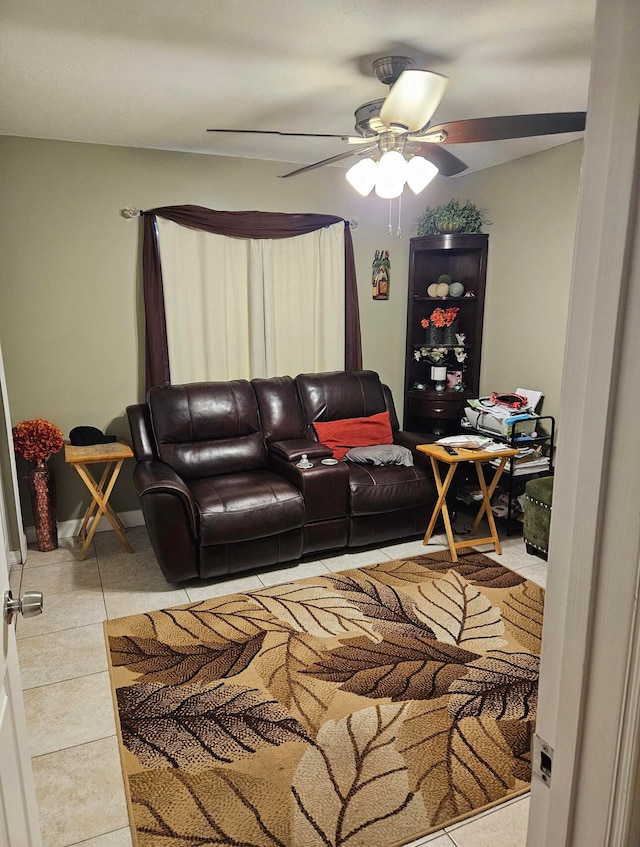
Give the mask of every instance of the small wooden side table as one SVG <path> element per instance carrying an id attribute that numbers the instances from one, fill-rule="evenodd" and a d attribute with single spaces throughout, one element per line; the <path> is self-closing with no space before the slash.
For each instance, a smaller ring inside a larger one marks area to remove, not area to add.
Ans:
<path id="1" fill-rule="evenodd" d="M 126 442 L 116 441 L 111 443 L 82 446 L 75 446 L 65 442 L 65 461 L 73 466 L 85 484 L 92 496 L 92 501 L 87 509 L 79 532 L 75 539 L 82 543 L 79 558 L 84 559 L 102 515 L 108 519 L 126 551 L 132 554 L 133 550 L 124 536 L 126 528 L 108 502 L 125 459 L 134 457 L 131 448 Z M 94 478 L 88 466 L 94 463 L 104 463 L 105 466 L 99 481 Z"/>
<path id="2" fill-rule="evenodd" d="M 518 453 L 518 449 L 508 448 L 498 451 L 491 451 L 456 447 L 457 455 L 449 455 L 442 446 L 435 444 L 417 445 L 417 450 L 429 455 L 438 493 L 438 499 L 423 540 L 424 545 L 428 544 L 433 532 L 438 516 L 442 513 L 452 561 L 458 561 L 457 550 L 481 544 L 493 543 L 496 553 L 501 554 L 501 546 L 492 511 L 490 501 L 507 462 L 510 457 Z M 471 462 L 475 465 L 479 483 L 483 497 L 482 502 L 471 529 L 471 534 L 475 533 L 485 512 L 491 535 L 455 542 L 446 500 L 446 496 L 458 466 L 461 462 Z M 497 458 L 501 460 L 489 485 L 486 484 L 482 464 Z M 449 466 L 444 481 L 441 477 L 438 461 Z"/>

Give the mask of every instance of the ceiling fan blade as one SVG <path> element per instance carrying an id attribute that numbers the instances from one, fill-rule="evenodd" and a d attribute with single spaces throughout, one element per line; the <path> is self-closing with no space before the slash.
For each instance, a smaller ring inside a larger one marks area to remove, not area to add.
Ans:
<path id="1" fill-rule="evenodd" d="M 366 148 L 358 150 L 349 150 L 342 153 L 317 162 L 310 165 L 304 166 L 293 171 L 282 175 L 280 178 L 285 178 L 298 175 L 329 164 L 372 151 L 377 149 L 377 143 Z"/>
<path id="2" fill-rule="evenodd" d="M 268 131 L 241 129 L 207 129 L 206 132 L 229 133 L 258 134 L 261 135 L 273 135 L 285 137 L 301 137 L 324 138 L 334 138 L 345 139 L 344 135 L 316 133 L 294 132 Z"/>
<path id="3" fill-rule="evenodd" d="M 380 112 L 380 120 L 386 127 L 399 126 L 405 128 L 409 132 L 416 132 L 425 127 L 437 108 L 444 94 L 449 81 L 447 77 L 430 71 L 414 69 L 410 69 L 402 72 L 385 99 Z"/>
<path id="4" fill-rule="evenodd" d="M 512 138 L 520 138 L 571 132 L 578 132 L 584 130 L 586 122 L 586 112 L 564 112 L 506 116 L 471 119 L 445 123 L 435 126 L 430 126 L 425 136 L 440 132 L 446 133 L 446 137 L 441 143 L 449 144 L 504 140 Z"/>
<path id="5" fill-rule="evenodd" d="M 371 136 L 366 137 L 354 136 L 343 136 L 341 139 L 351 145 L 371 145 L 376 139 Z"/>
<path id="6" fill-rule="evenodd" d="M 462 172 L 468 168 L 465 163 L 438 144 L 424 142 L 416 144 L 411 143 L 411 150 L 434 164 L 438 168 L 440 175 L 447 176 L 453 176 Z"/>

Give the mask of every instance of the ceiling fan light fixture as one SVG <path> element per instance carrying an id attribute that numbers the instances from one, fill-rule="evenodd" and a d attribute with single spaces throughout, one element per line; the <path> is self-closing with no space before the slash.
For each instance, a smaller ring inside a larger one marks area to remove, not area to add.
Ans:
<path id="1" fill-rule="evenodd" d="M 406 168 L 406 183 L 414 194 L 419 194 L 437 175 L 439 171 L 435 164 L 420 156 L 413 156 L 408 162 Z"/>
<path id="2" fill-rule="evenodd" d="M 380 158 L 378 164 L 371 158 L 362 159 L 349 169 L 346 173 L 346 179 L 354 189 L 363 196 L 368 196 L 374 187 L 376 195 L 384 199 L 392 199 L 400 196 L 403 192 L 406 183 L 416 195 L 425 188 L 439 172 L 438 168 L 430 161 L 420 156 L 413 156 L 408 162 L 399 151 L 389 151 Z"/>
<path id="3" fill-rule="evenodd" d="M 367 196 L 374 188 L 378 175 L 378 166 L 374 160 L 370 158 L 360 160 L 346 172 L 346 179 L 355 190 L 363 196 Z"/>
<path id="4" fill-rule="evenodd" d="M 376 194 L 385 199 L 389 199 L 397 197 L 402 194 L 406 180 L 406 175 L 407 163 L 404 157 L 399 151 L 392 150 L 383 154 L 378 163 L 378 170 L 375 188 Z"/>

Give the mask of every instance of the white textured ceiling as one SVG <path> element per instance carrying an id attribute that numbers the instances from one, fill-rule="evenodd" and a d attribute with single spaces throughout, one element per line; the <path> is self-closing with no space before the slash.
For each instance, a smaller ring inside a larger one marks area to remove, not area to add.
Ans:
<path id="1" fill-rule="evenodd" d="M 373 77 L 372 59 L 393 54 L 409 55 L 417 65 L 449 76 L 451 82 L 432 123 L 486 116 L 586 109 L 595 0 L 231 0 L 0 0 L 0 134 L 257 158 L 307 164 L 344 151 L 340 139 L 290 139 L 210 134 L 207 127 L 353 134 L 353 111 L 366 101 L 384 97 L 388 89 Z M 497 164 L 579 137 L 572 135 L 446 146 L 473 170 Z"/>

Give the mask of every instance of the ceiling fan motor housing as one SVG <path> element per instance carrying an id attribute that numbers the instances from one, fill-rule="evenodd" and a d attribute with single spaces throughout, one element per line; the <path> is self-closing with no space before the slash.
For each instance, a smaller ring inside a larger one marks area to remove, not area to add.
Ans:
<path id="1" fill-rule="evenodd" d="M 384 98 L 368 102 L 360 106 L 355 112 L 355 129 L 358 134 L 363 137 L 374 137 L 386 129 L 386 128 L 379 119 L 380 111 L 384 102 Z"/>
<path id="2" fill-rule="evenodd" d="M 382 132 L 390 130 L 397 132 L 406 131 L 412 123 L 410 119 L 406 126 L 404 120 L 381 121 L 380 116 L 387 98 L 367 102 L 355 111 L 355 129 L 359 135 L 366 138 L 375 136 Z M 394 97 L 394 86 L 405 71 L 413 71 L 415 64 L 411 58 L 404 56 L 380 57 L 372 63 L 375 77 L 382 83 L 390 86 L 391 92 L 387 97 Z M 400 108 L 396 107 L 394 113 L 403 114 L 408 108 L 410 115 L 412 111 L 410 107 L 419 95 L 414 86 L 409 85 L 409 103 L 406 96 L 400 95 Z M 442 80 L 446 78 L 436 74 L 429 74 L 430 77 Z M 443 89 L 437 97 L 434 105 L 434 109 L 442 95 Z M 426 128 L 428 121 L 417 129 L 423 130 Z M 430 117 L 432 110 L 424 117 Z M 412 131 L 416 131 L 415 124 Z"/>
<path id="3" fill-rule="evenodd" d="M 411 58 L 404 56 L 391 56 L 389 57 L 381 57 L 373 62 L 373 68 L 376 78 L 382 83 L 390 86 L 394 84 L 403 71 L 414 66 L 414 62 Z"/>

